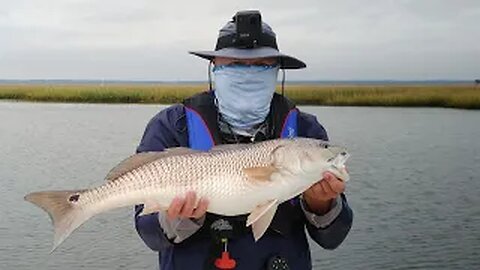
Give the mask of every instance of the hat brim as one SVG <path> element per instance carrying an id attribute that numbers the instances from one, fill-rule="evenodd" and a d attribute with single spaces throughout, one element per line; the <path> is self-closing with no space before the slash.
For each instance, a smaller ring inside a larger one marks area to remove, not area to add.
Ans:
<path id="1" fill-rule="evenodd" d="M 242 59 L 263 58 L 274 57 L 279 58 L 280 62 L 280 69 L 298 69 L 305 68 L 306 64 L 302 61 L 289 55 L 283 54 L 273 48 L 267 47 L 262 47 L 250 49 L 242 49 L 229 47 L 214 51 L 190 51 L 189 53 L 205 59 L 212 60 L 216 57 L 222 57 Z"/>

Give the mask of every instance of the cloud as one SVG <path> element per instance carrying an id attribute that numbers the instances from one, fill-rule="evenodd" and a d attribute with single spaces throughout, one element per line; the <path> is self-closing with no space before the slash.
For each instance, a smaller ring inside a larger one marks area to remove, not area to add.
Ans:
<path id="1" fill-rule="evenodd" d="M 142 0 L 137 1 L 52 0 L 45 2 L 29 0 L 6 1 L 0 0 L 0 35 L 2 42 L 0 49 L 0 78 L 8 79 L 47 78 L 122 79 L 197 80 L 206 78 L 206 62 L 186 54 L 190 50 L 206 50 L 214 47 L 218 31 L 238 9 L 260 9 L 264 18 L 276 31 L 280 50 L 307 61 L 308 69 L 289 72 L 286 78 L 295 79 L 431 79 L 435 78 L 468 79 L 479 76 L 480 64 L 480 51 L 478 29 L 480 22 L 480 3 L 476 1 L 390 1 L 386 0 L 358 1 L 279 0 L 274 2 L 246 0 L 236 4 L 226 1 L 164 1 Z"/>

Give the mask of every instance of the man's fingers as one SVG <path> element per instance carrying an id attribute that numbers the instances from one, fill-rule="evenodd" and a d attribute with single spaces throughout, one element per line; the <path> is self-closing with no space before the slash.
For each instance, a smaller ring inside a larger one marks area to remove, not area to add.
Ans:
<path id="1" fill-rule="evenodd" d="M 335 193 L 330 186 L 328 182 L 329 181 L 323 180 L 325 181 L 321 181 L 320 184 L 322 186 L 323 190 L 326 194 L 326 195 L 330 197 L 331 196 Z"/>
<path id="2" fill-rule="evenodd" d="M 327 172 L 323 173 L 323 179 L 313 185 L 303 193 L 306 200 L 315 205 L 315 201 L 317 202 L 321 201 L 325 202 L 326 201 L 330 201 L 335 198 L 341 193 L 345 190 L 345 183 L 337 178 L 332 172 Z"/>
<path id="3" fill-rule="evenodd" d="M 188 218 L 192 216 L 194 208 L 195 208 L 196 200 L 196 196 L 195 192 L 187 192 L 186 196 L 185 197 L 185 202 L 180 213 L 180 216 L 184 218 Z"/>
<path id="4" fill-rule="evenodd" d="M 344 192 L 345 188 L 345 183 L 341 180 L 336 177 L 333 173 L 329 172 L 326 172 L 322 175 L 324 176 L 324 180 L 328 182 L 332 190 L 336 193 L 340 193 Z"/>
<path id="5" fill-rule="evenodd" d="M 323 173 L 323 179 L 326 180 L 336 178 L 336 176 L 332 173 L 328 171 L 327 171 Z"/>
<path id="6" fill-rule="evenodd" d="M 197 208 L 193 211 L 193 213 L 192 217 L 198 219 L 205 215 L 206 211 L 208 207 L 208 200 L 202 197 L 199 201 Z"/>
<path id="7" fill-rule="evenodd" d="M 323 192 L 323 189 L 320 183 L 318 182 L 317 182 L 308 189 L 305 193 L 307 193 L 308 196 L 315 197 L 322 196 Z"/>
<path id="8" fill-rule="evenodd" d="M 175 197 L 172 201 L 167 211 L 167 217 L 171 220 L 179 217 L 184 218 L 200 218 L 205 214 L 208 207 L 208 200 L 202 197 L 198 202 L 197 206 L 197 196 L 195 192 L 187 192 L 184 198 L 179 197 Z"/>
<path id="9" fill-rule="evenodd" d="M 329 183 L 329 185 L 334 192 L 338 194 L 344 192 L 345 188 L 345 184 L 343 181 L 339 180 L 336 178 L 332 177 L 325 180 Z"/>
<path id="10" fill-rule="evenodd" d="M 177 217 L 180 213 L 184 204 L 184 199 L 179 197 L 175 197 L 170 204 L 170 205 L 167 211 L 167 215 L 170 220 L 171 220 Z"/>

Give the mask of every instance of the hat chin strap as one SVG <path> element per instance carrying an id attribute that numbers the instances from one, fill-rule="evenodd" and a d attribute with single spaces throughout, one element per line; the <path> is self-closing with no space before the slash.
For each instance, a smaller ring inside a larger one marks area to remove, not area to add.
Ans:
<path id="1" fill-rule="evenodd" d="M 280 69 L 282 70 L 282 75 L 281 88 L 281 92 L 282 96 L 284 96 L 285 80 L 286 75 L 285 68 Z M 280 66 L 283 66 L 284 62 L 283 64 L 283 59 L 281 58 L 279 58 Z"/>
<path id="2" fill-rule="evenodd" d="M 212 91 L 212 85 L 211 72 L 211 68 L 213 64 L 213 60 L 211 60 L 209 61 L 208 70 L 208 75 L 209 87 L 209 91 Z"/>

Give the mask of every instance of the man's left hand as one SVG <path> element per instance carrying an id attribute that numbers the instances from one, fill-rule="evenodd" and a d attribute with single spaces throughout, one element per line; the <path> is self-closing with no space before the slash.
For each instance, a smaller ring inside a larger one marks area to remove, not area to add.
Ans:
<path id="1" fill-rule="evenodd" d="M 323 179 L 316 183 L 303 193 L 303 197 L 310 211 L 316 214 L 322 215 L 329 211 L 332 203 L 340 194 L 344 192 L 345 188 L 345 184 L 342 180 L 338 179 L 335 175 L 329 172 L 325 172 L 323 175 Z"/>

